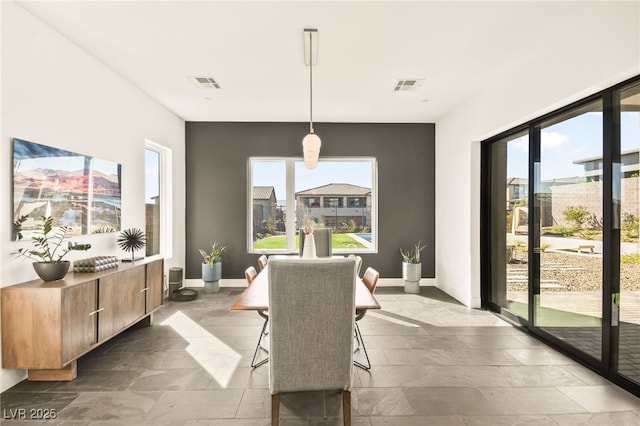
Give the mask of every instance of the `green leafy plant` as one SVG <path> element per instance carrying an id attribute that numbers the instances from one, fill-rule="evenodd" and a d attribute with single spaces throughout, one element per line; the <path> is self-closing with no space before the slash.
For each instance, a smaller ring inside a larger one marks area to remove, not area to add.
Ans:
<path id="1" fill-rule="evenodd" d="M 130 228 L 121 232 L 117 240 L 118 245 L 121 249 L 131 253 L 131 257 L 132 263 L 134 260 L 134 255 L 135 251 L 142 249 L 145 245 L 146 241 L 146 237 L 144 233 L 140 229 L 136 228 Z"/>
<path id="2" fill-rule="evenodd" d="M 63 243 L 68 239 L 72 228 L 64 226 L 54 229 L 53 224 L 53 217 L 43 217 L 44 222 L 40 234 L 36 235 L 31 238 L 34 248 L 30 249 L 22 248 L 18 250 L 18 255 L 41 262 L 54 263 L 61 262 L 64 256 L 71 251 L 85 251 L 91 249 L 91 244 L 80 244 L 68 242 L 65 248 Z"/>
<path id="3" fill-rule="evenodd" d="M 212 269 L 214 264 L 221 262 L 223 254 L 227 250 L 227 246 L 223 246 L 217 242 L 214 242 L 211 247 L 210 251 L 208 252 L 202 249 L 198 249 L 203 258 L 203 263 L 208 264 Z"/>
<path id="4" fill-rule="evenodd" d="M 563 212 L 565 219 L 573 224 L 577 228 L 582 228 L 585 221 L 589 218 L 590 214 L 586 208 L 582 206 L 568 206 Z"/>
<path id="5" fill-rule="evenodd" d="M 624 233 L 627 240 L 632 241 L 635 239 L 639 238 L 640 230 L 640 217 L 628 212 L 624 212 L 622 216 L 622 229 Z"/>
<path id="6" fill-rule="evenodd" d="M 549 243 L 541 243 L 540 246 L 540 251 L 544 253 L 552 245 Z"/>
<path id="7" fill-rule="evenodd" d="M 400 247 L 400 252 L 404 262 L 406 263 L 417 264 L 421 262 L 420 257 L 420 252 L 427 246 L 421 245 L 421 241 L 417 241 L 419 242 L 413 248 L 405 251 Z"/>
<path id="8" fill-rule="evenodd" d="M 636 253 L 632 253 L 621 255 L 620 258 L 621 263 L 626 264 L 639 264 L 640 266 L 640 252 Z"/>
<path id="9" fill-rule="evenodd" d="M 593 229 L 584 229 L 575 233 L 574 235 L 586 240 L 602 240 L 602 232 L 601 230 Z"/>
<path id="10" fill-rule="evenodd" d="M 566 227 L 558 225 L 552 227 L 544 228 L 542 232 L 544 236 L 545 235 L 560 235 L 566 237 L 572 236 L 572 235 L 580 230 L 579 228 L 571 227 Z"/>

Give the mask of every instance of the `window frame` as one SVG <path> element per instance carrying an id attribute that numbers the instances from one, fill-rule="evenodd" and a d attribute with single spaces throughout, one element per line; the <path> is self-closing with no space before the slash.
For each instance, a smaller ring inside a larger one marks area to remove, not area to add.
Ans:
<path id="1" fill-rule="evenodd" d="M 160 256 L 166 259 L 171 259 L 173 256 L 173 225 L 172 210 L 173 200 L 172 196 L 173 192 L 172 187 L 172 150 L 164 146 L 147 139 L 145 141 L 145 152 L 149 150 L 159 154 L 159 191 L 160 201 L 159 210 L 160 214 L 159 239 L 159 253 L 151 256 Z M 146 225 L 146 216 L 145 218 L 145 227 Z"/>
<path id="2" fill-rule="evenodd" d="M 297 236 L 295 194 L 295 164 L 303 161 L 303 157 L 294 157 L 276 156 L 272 157 L 256 156 L 247 158 L 246 240 L 247 254 L 297 254 L 296 241 Z M 253 249 L 253 162 L 271 162 L 284 161 L 285 167 L 286 194 L 285 221 L 286 247 L 282 249 Z M 318 162 L 369 162 L 371 166 L 371 243 L 370 247 L 354 249 L 333 249 L 333 254 L 370 253 L 378 253 L 378 163 L 376 157 L 321 157 Z M 315 197 L 319 203 L 321 197 Z"/>

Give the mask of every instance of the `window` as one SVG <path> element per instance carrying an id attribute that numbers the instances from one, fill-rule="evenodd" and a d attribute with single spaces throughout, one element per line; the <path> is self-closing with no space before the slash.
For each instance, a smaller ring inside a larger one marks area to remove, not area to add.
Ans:
<path id="1" fill-rule="evenodd" d="M 323 207 L 343 207 L 343 198 L 341 197 L 324 197 Z"/>
<path id="2" fill-rule="evenodd" d="M 170 178 L 171 164 L 171 150 L 150 141 L 146 141 L 145 156 L 145 214 L 146 256 L 162 254 L 166 258 L 172 258 L 171 198 Z"/>
<path id="3" fill-rule="evenodd" d="M 319 198 L 313 197 L 301 197 L 301 200 L 306 207 L 317 207 L 320 205 L 319 202 Z"/>
<path id="4" fill-rule="evenodd" d="M 364 197 L 348 197 L 347 200 L 347 206 L 350 207 L 362 207 L 366 205 L 366 198 Z"/>
<path id="5" fill-rule="evenodd" d="M 297 232 L 303 222 L 308 219 L 317 227 L 330 227 L 333 231 L 333 249 L 335 253 L 375 252 L 377 239 L 376 212 L 376 162 L 374 158 L 323 158 L 314 170 L 306 169 L 302 160 L 297 158 L 249 158 L 248 203 L 251 207 L 248 213 L 248 252 L 285 253 L 296 253 L 299 245 Z"/>

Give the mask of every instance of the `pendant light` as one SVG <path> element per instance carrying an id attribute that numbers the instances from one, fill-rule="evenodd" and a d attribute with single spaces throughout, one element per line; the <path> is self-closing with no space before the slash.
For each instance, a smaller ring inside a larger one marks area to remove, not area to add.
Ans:
<path id="1" fill-rule="evenodd" d="M 305 55 L 305 63 L 307 63 L 307 58 L 310 71 L 310 115 L 309 134 L 306 135 L 302 141 L 304 162 L 305 166 L 309 169 L 314 169 L 317 165 L 321 144 L 320 138 L 314 133 L 313 124 L 313 77 L 312 68 L 315 61 L 313 45 L 316 43 L 316 51 L 317 49 L 317 29 L 304 29 Z"/>

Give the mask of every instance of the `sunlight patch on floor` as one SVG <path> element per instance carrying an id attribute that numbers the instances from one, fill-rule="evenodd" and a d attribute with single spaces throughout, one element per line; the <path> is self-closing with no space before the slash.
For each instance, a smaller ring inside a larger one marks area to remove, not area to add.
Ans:
<path id="1" fill-rule="evenodd" d="M 400 325 L 408 327 L 419 327 L 419 325 L 415 324 L 395 318 L 384 315 L 377 313 L 372 310 L 368 310 L 366 315 L 370 316 L 390 322 Z"/>
<path id="2" fill-rule="evenodd" d="M 241 355 L 215 336 L 199 325 L 181 311 L 177 311 L 159 325 L 170 327 L 189 343 L 189 345 L 186 350 L 211 376 L 218 384 L 224 388 L 228 386 L 233 374 L 240 363 Z"/>

